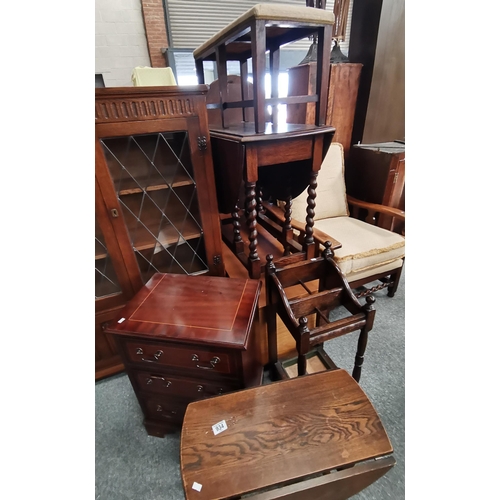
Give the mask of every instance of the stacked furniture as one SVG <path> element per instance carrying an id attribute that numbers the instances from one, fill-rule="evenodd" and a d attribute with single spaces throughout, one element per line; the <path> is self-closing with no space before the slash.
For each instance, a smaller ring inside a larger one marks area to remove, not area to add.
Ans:
<path id="1" fill-rule="evenodd" d="M 199 82 L 204 83 L 204 61 L 216 61 L 217 68 L 220 102 L 214 105 L 220 110 L 222 127 L 210 129 L 213 150 L 219 210 L 223 214 L 231 214 L 233 227 L 223 232 L 233 251 L 247 268 L 250 277 L 258 279 L 261 275 L 265 264 L 258 245 L 259 225 L 272 233 L 277 229 L 261 213 L 261 199 L 269 197 L 294 197 L 307 188 L 311 193 L 310 209 L 313 213 L 314 195 L 317 174 L 333 136 L 334 128 L 325 124 L 328 84 L 329 57 L 334 19 L 333 13 L 321 9 L 271 4 L 257 4 L 192 52 L 195 59 Z M 279 54 L 281 46 L 313 35 L 318 36 L 318 63 L 316 67 L 316 88 L 314 94 L 282 98 L 278 97 Z M 309 103 L 315 103 L 316 117 L 314 124 L 279 124 L 277 118 L 277 104 Z M 241 76 L 241 102 L 228 99 L 227 61 L 239 61 Z M 271 74 L 271 98 L 265 99 L 266 51 L 269 51 Z M 241 123 L 225 124 L 225 111 L 238 108 L 241 112 Z M 312 236 L 309 236 L 300 250 L 309 258 L 313 257 Z M 252 59 L 252 94 L 248 84 L 248 60 Z M 283 255 L 296 248 L 293 244 L 288 249 L 276 248 Z M 242 228 L 239 219 L 244 214 L 246 221 L 246 231 Z M 244 111 L 253 108 L 253 123 Z M 270 105 L 273 111 L 268 115 L 266 109 Z"/>
<path id="2" fill-rule="evenodd" d="M 191 87 L 114 88 L 96 90 L 96 302 L 99 345 L 106 344 L 110 353 L 103 358 L 106 374 L 124 366 L 144 416 L 144 424 L 149 435 L 159 437 L 181 429 L 181 473 L 187 498 L 300 498 L 348 498 L 379 478 L 393 466 L 392 447 L 377 413 L 358 384 L 367 341 L 375 316 L 372 296 L 361 306 L 333 253 L 343 245 L 316 237 L 314 231 L 318 178 L 324 160 L 330 152 L 335 128 L 325 124 L 333 14 L 322 9 L 259 3 L 194 51 L 200 85 Z M 310 36 L 318 37 L 318 54 L 314 88 L 301 95 L 278 98 L 279 47 Z M 322 348 L 323 342 L 359 330 L 352 377 L 338 368 Z M 294 378 L 263 386 L 262 338 L 257 332 L 260 292 L 265 272 L 269 364 L 280 378 Z M 205 61 L 217 62 L 219 101 L 207 107 L 220 113 L 220 124 L 209 128 L 203 67 Z M 280 317 L 297 345 L 296 378 L 278 360 L 277 324 Z M 279 103 L 303 105 L 314 103 L 314 123 L 278 123 L 277 107 Z M 247 273 L 244 278 L 227 277 L 223 257 L 223 236 Z M 301 225 L 292 218 L 292 201 L 305 195 Z M 269 51 L 272 85 L 271 99 L 265 99 L 266 52 Z M 229 79 L 227 61 L 240 62 L 241 79 Z M 229 82 L 240 84 L 239 98 L 229 91 Z M 248 59 L 252 60 L 253 86 L 248 86 Z M 258 244 L 258 234 L 270 235 L 262 249 Z M 312 367 L 311 355 L 317 354 L 320 366 Z M 241 121 L 235 121 L 235 109 L 241 112 Z M 241 216 L 246 218 L 246 231 L 239 222 Z M 326 250 L 318 256 L 320 243 Z M 298 286 L 303 292 L 291 295 Z M 267 264 L 261 256 L 265 248 Z"/>

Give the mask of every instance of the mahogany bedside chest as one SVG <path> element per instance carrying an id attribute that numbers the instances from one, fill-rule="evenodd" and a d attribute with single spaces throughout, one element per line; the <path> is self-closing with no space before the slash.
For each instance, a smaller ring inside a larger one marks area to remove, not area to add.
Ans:
<path id="1" fill-rule="evenodd" d="M 258 356 L 259 349 L 253 327 L 254 319 L 257 310 L 261 284 L 259 280 L 243 279 L 209 276 L 194 276 L 174 274 L 156 273 L 151 278 L 127 304 L 117 319 L 107 327 L 106 332 L 113 335 L 135 393 L 144 415 L 144 424 L 149 435 L 160 437 L 181 428 L 184 414 L 189 402 L 262 384 L 263 369 Z"/>

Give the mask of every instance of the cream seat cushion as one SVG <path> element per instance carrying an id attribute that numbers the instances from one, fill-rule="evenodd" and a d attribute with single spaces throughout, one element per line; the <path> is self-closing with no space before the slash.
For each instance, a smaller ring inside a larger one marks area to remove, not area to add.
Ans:
<path id="1" fill-rule="evenodd" d="M 259 20 L 299 22 L 303 25 L 313 24 L 322 25 L 334 24 L 335 17 L 333 13 L 329 11 L 305 6 L 284 5 L 267 3 L 265 4 L 257 4 L 253 7 L 241 15 L 235 20 L 222 29 L 193 51 L 193 56 L 195 59 L 201 54 L 209 49 L 213 49 L 223 42 L 227 34 L 240 25 L 242 28 L 246 25 L 253 19 Z"/>
<path id="2" fill-rule="evenodd" d="M 314 227 L 319 229 L 341 243 L 342 247 L 335 250 L 334 255 L 335 260 L 346 277 L 352 273 L 373 270 L 383 265 L 390 264 L 404 257 L 405 253 L 405 240 L 401 235 L 350 217 L 343 216 L 319 220 L 315 220 Z"/>

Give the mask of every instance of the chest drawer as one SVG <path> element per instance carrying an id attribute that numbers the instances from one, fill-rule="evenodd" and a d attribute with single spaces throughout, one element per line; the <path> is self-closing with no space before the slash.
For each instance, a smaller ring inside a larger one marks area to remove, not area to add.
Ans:
<path id="1" fill-rule="evenodd" d="M 188 403 L 176 400 L 175 399 L 169 400 L 158 398 L 144 399 L 145 413 L 145 417 L 155 420 L 160 420 L 175 423 L 181 423 L 185 413 Z"/>
<path id="2" fill-rule="evenodd" d="M 150 370 L 152 366 L 176 367 L 191 370 L 198 376 L 202 373 L 214 372 L 215 373 L 226 374 L 237 373 L 237 365 L 233 356 L 225 352 L 215 352 L 199 346 L 179 346 L 166 343 L 149 343 L 131 340 L 125 342 L 125 349 L 128 359 L 132 362 L 146 367 Z"/>
<path id="3" fill-rule="evenodd" d="M 196 380 L 187 378 L 173 377 L 166 374 L 137 371 L 132 374 L 135 379 L 137 385 L 142 392 L 147 392 L 151 393 L 185 398 L 193 400 L 221 394 L 240 388 L 234 384 L 221 383 L 199 379 Z"/>

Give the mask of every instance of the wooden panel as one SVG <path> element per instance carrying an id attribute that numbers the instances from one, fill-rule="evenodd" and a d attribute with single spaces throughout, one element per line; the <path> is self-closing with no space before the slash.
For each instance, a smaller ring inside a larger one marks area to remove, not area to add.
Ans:
<path id="1" fill-rule="evenodd" d="M 113 337 L 103 332 L 108 322 L 114 319 L 123 305 L 111 309 L 97 313 L 95 319 L 95 379 L 98 380 L 104 377 L 112 375 L 123 371 L 124 367 L 118 352 Z"/>
<path id="2" fill-rule="evenodd" d="M 349 61 L 363 64 L 363 70 L 361 75 L 353 129 L 352 143 L 363 142 L 367 143 L 400 140 L 404 140 L 405 132 L 405 67 L 404 0 L 366 0 L 353 3 L 349 48 Z"/>
<path id="3" fill-rule="evenodd" d="M 346 163 L 346 169 L 345 173 L 347 194 L 357 199 L 371 203 L 375 203 L 404 210 L 405 162 L 405 145 L 395 142 L 387 142 L 383 143 L 354 145 L 349 159 Z M 392 217 L 381 215 L 377 221 L 378 226 L 391 229 L 392 223 Z"/>
<path id="4" fill-rule="evenodd" d="M 347 158 L 350 149 L 358 89 L 362 65 L 350 63 L 330 64 L 326 118 L 326 124 L 336 129 L 333 140 L 342 144 L 344 148 L 344 153 Z M 311 95 L 315 93 L 316 77 L 316 63 L 311 63 L 289 68 L 289 86 L 288 95 L 292 96 L 301 95 Z M 306 104 L 288 104 L 287 109 L 287 123 L 296 123 L 315 124 L 315 103 Z"/>
<path id="5" fill-rule="evenodd" d="M 333 140 L 342 144 L 344 149 L 344 157 L 347 158 L 349 154 L 351 145 L 353 125 L 360 77 L 362 69 L 362 64 L 341 63 L 339 64 L 331 64 L 330 69 L 330 77 L 328 103 L 327 112 L 327 124 L 333 126 L 336 130 Z"/>
<path id="6" fill-rule="evenodd" d="M 378 39 L 371 87 L 362 142 L 367 143 L 396 140 L 404 140 L 405 135 L 405 0 L 384 0 L 382 7 Z"/>
<path id="7" fill-rule="evenodd" d="M 209 89 L 205 84 L 191 87 L 180 92 L 177 86 L 168 87 L 164 86 L 146 87 L 120 87 L 95 90 L 95 115 L 96 123 L 107 123 L 133 121 L 155 120 L 174 117 L 196 115 L 197 113 L 196 106 L 205 101 L 204 94 Z"/>
<path id="8" fill-rule="evenodd" d="M 250 497 L 251 500 L 312 500 L 345 500 L 352 497 L 380 478 L 391 468 L 395 465 L 395 457 L 389 456 L 376 461 L 374 460 L 339 471 L 332 471 L 328 474 L 317 477 L 301 482 L 281 488 L 277 491 L 267 492 L 255 495 Z"/>
<path id="9" fill-rule="evenodd" d="M 312 144 L 310 139 L 290 139 L 286 141 L 280 141 L 269 143 L 264 143 L 257 149 L 258 159 L 258 166 L 260 167 L 291 162 L 293 161 L 306 160 L 312 157 Z"/>
<path id="10" fill-rule="evenodd" d="M 288 96 L 309 95 L 314 95 L 316 72 L 311 70 L 311 64 L 303 64 L 305 65 L 296 66 L 289 69 L 289 81 Z M 315 117 L 315 103 L 308 103 L 306 104 L 291 104 L 287 105 L 287 122 L 299 124 L 313 124 Z"/>

